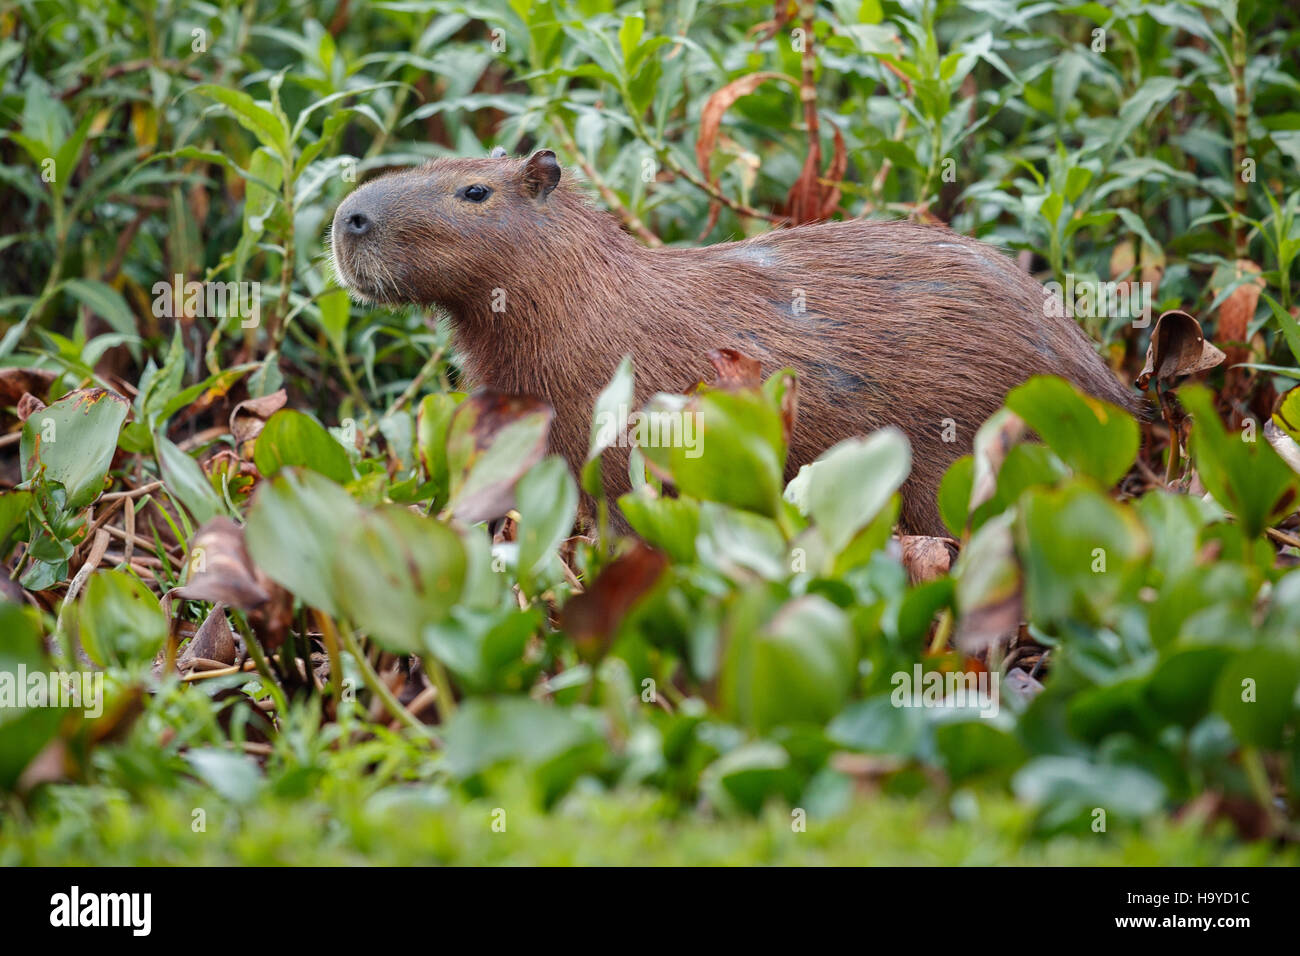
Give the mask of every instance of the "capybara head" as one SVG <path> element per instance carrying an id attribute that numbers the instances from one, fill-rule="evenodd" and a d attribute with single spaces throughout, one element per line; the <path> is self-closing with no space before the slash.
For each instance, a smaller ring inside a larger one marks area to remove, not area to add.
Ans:
<path id="1" fill-rule="evenodd" d="M 542 149 L 526 159 L 509 159 L 499 152 L 482 159 L 437 159 L 418 168 L 382 176 L 354 191 L 339 206 L 332 225 L 333 256 L 340 279 L 360 300 L 395 304 L 451 304 L 494 282 L 506 250 L 516 263 L 520 254 L 527 256 L 555 214 L 553 194 L 560 179 L 560 167 L 553 152 Z"/>

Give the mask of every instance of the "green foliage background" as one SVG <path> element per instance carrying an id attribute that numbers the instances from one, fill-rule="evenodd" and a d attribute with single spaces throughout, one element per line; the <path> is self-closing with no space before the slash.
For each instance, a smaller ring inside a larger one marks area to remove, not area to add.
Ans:
<path id="1" fill-rule="evenodd" d="M 111 705 L 98 721 L 49 710 L 0 710 L 5 861 L 152 861 L 392 859 L 569 861 L 575 818 L 679 838 L 682 859 L 1210 862 L 1264 858 L 1242 838 L 1295 839 L 1299 781 L 1300 589 L 1291 529 L 1296 477 L 1266 442 L 1246 443 L 1221 427 L 1213 393 L 1184 390 L 1198 479 L 1213 498 L 1161 490 L 1115 500 L 1106 492 L 1138 457 L 1138 425 L 1056 381 L 1034 380 L 1007 402 L 1046 442 L 1011 450 L 986 501 L 975 498 L 997 424 L 948 476 L 940 505 L 964 551 L 952 574 L 914 586 L 887 540 L 909 451 L 889 432 L 847 445 L 780 495 L 782 374 L 757 390 L 692 398 L 726 453 L 653 462 L 689 494 L 665 500 L 651 478 L 617 506 L 666 560 L 604 535 L 569 541 L 577 486 L 553 459 L 536 460 L 544 416 L 523 412 L 491 456 L 472 451 L 479 406 L 466 399 L 446 324 L 415 310 L 360 309 L 335 286 L 323 241 L 336 203 L 366 175 L 439 156 L 551 147 L 602 203 L 651 242 L 717 241 L 771 228 L 816 141 L 822 171 L 844 156 L 837 215 L 928 218 L 1026 255 L 1042 278 L 1150 280 L 1158 307 L 1191 311 L 1212 338 L 1237 291 L 1260 280 L 1240 345 L 1249 385 L 1219 392 L 1219 409 L 1264 420 L 1300 373 L 1294 290 L 1300 209 L 1300 15 L 1290 3 L 828 2 L 789 12 L 770 3 L 395 2 L 85 3 L 33 0 L 0 7 L 0 371 L 6 374 L 0 548 L 10 579 L 0 611 L 0 656 L 33 667 L 73 667 L 82 649 L 106 676 Z M 1031 700 L 1007 696 L 998 718 L 890 707 L 891 674 L 974 666 L 952 650 L 1007 606 L 1023 610 L 1035 643 L 1053 650 L 1046 690 Z M 150 667 L 169 635 L 205 620 L 222 601 L 258 670 L 184 683 Z M 173 278 L 261 283 L 260 319 L 156 316 L 154 285 Z M 248 546 L 242 585 L 291 595 L 277 615 L 192 559 L 217 518 Z M 502 545 L 460 522 L 494 481 L 517 487 L 518 539 Z M 1085 323 L 1115 368 L 1137 369 L 1150 334 L 1121 319 Z M 696 141 L 712 94 L 753 73 L 779 74 L 732 104 L 701 170 Z M 601 571 L 631 567 L 652 583 L 612 625 L 600 625 Z M 140 564 L 118 544 L 78 581 L 99 526 L 120 526 L 121 491 L 129 491 Z M 251 453 L 228 424 L 234 403 L 288 392 Z M 325 851 L 270 837 L 299 813 L 339 818 L 344 832 Z M 416 718 L 387 689 L 414 653 L 437 704 Z M 206 806 L 236 848 L 215 851 L 189 828 L 191 807 Z M 923 813 L 949 854 L 920 836 L 872 855 L 885 832 L 920 832 Z M 495 808 L 528 822 L 488 849 Z M 303 681 L 295 657 L 333 665 L 323 680 Z M 807 846 L 788 833 L 791 807 L 809 815 Z M 24 390 L 50 408 L 18 424 Z M 611 406 L 631 388 L 630 365 L 608 387 Z M 815 88 L 815 139 L 798 92 Z M 413 831 L 375 824 L 400 809 Z"/>

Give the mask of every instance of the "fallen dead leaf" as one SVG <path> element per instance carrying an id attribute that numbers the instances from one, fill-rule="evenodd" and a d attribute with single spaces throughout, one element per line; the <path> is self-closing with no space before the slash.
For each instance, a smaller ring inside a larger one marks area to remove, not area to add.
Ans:
<path id="1" fill-rule="evenodd" d="M 1146 363 L 1136 382 L 1138 388 L 1145 390 L 1153 377 L 1160 383 L 1166 383 L 1178 377 L 1198 373 L 1220 365 L 1225 359 L 1225 353 L 1205 338 L 1199 322 L 1189 314 L 1180 310 L 1171 310 L 1162 314 L 1157 320 L 1147 352 Z"/>

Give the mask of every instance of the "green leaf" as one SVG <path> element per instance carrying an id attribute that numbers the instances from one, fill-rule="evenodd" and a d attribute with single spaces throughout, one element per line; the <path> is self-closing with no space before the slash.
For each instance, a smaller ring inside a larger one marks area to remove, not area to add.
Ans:
<path id="1" fill-rule="evenodd" d="M 691 499 L 653 496 L 647 488 L 620 496 L 618 506 L 633 530 L 648 543 L 666 552 L 673 561 L 679 563 L 693 563 L 696 558 L 696 540 L 700 527 L 700 503 Z"/>
<path id="2" fill-rule="evenodd" d="M 214 100 L 227 107 L 241 125 L 255 135 L 261 144 L 273 150 L 285 163 L 290 159 L 291 151 L 288 126 L 271 110 L 260 105 L 247 93 L 214 84 L 201 84 L 192 88 L 191 92 L 195 92 Z"/>
<path id="3" fill-rule="evenodd" d="M 445 504 L 449 494 L 450 476 L 447 455 L 447 438 L 449 425 L 453 414 L 458 406 L 466 397 L 463 393 L 434 393 L 426 396 L 421 402 L 417 414 L 417 443 L 419 454 L 427 479 L 432 486 L 432 498 L 439 507 Z"/>
<path id="4" fill-rule="evenodd" d="M 208 747 L 188 750 L 185 756 L 197 776 L 227 800 L 237 804 L 248 804 L 253 802 L 263 790 L 264 781 L 256 761 L 240 753 Z"/>
<path id="5" fill-rule="evenodd" d="M 341 530 L 332 563 L 335 596 L 345 615 L 390 650 L 402 653 L 418 653 L 424 650 L 421 637 L 424 628 L 441 620 L 462 595 L 466 577 L 466 552 L 458 536 L 447 525 L 394 504 L 365 515 Z"/>
<path id="6" fill-rule="evenodd" d="M 0 700 L 6 701 L 0 708 L 0 793 L 11 790 L 24 769 L 56 734 L 66 711 L 56 706 L 28 707 L 17 704 L 26 699 L 27 688 L 17 679 L 21 668 L 32 674 L 50 670 L 35 612 L 21 605 L 0 599 Z"/>
<path id="7" fill-rule="evenodd" d="M 1214 708 L 1231 726 L 1238 739 L 1245 745 L 1274 749 L 1281 745 L 1286 727 L 1296 725 L 1296 693 L 1300 680 L 1300 656 L 1291 650 L 1278 647 L 1261 647 L 1239 653 L 1224 664 L 1218 678 L 1214 695 Z"/>
<path id="8" fill-rule="evenodd" d="M 92 313 L 101 317 L 117 332 L 131 339 L 128 346 L 133 356 L 139 361 L 140 351 L 137 339 L 135 317 L 121 294 L 104 282 L 87 279 L 67 279 L 59 287 L 86 306 Z"/>
<path id="9" fill-rule="evenodd" d="M 267 575 L 309 605 L 332 615 L 339 614 L 338 596 L 334 583 L 334 565 L 342 534 L 361 520 L 361 509 L 343 488 L 315 472 L 299 468 L 287 468 L 260 486 L 249 511 L 245 539 L 250 556 Z"/>
<path id="10" fill-rule="evenodd" d="M 965 533 L 974 478 L 974 458 L 968 454 L 959 458 L 947 469 L 941 481 L 938 493 L 938 506 L 941 518 L 953 536 L 960 539 Z"/>
<path id="11" fill-rule="evenodd" d="M 521 582 L 527 582 L 549 563 L 561 541 L 572 531 L 578 503 L 578 489 L 564 459 L 553 456 L 544 459 L 532 468 L 519 482 L 517 489 L 517 509 L 521 517 L 517 539 L 519 547 L 518 566 Z"/>
<path id="12" fill-rule="evenodd" d="M 773 609 L 778 593 L 769 586 L 748 592 L 733 607 L 726 626 L 728 643 L 721 673 L 719 696 L 725 714 L 761 734 L 779 726 L 802 722 L 825 723 L 843 707 L 856 672 L 856 647 L 852 628 L 843 611 L 819 595 L 804 595 Z"/>
<path id="13" fill-rule="evenodd" d="M 890 427 L 878 431 L 866 438 L 853 438 L 837 444 L 812 464 L 804 467 L 786 490 L 785 497 L 800 507 L 801 513 L 811 516 L 833 554 L 841 552 L 861 529 L 869 525 L 884 508 L 906 478 L 911 468 L 910 444 L 904 434 L 896 428 Z"/>
<path id="14" fill-rule="evenodd" d="M 673 481 L 680 493 L 773 517 L 780 513 L 785 446 L 779 412 L 763 393 L 754 391 L 713 391 L 691 399 L 661 394 L 650 401 L 637 432 L 637 442 L 651 468 L 664 479 Z"/>
<path id="15" fill-rule="evenodd" d="M 1091 476 L 1106 488 L 1114 484 L 1127 472 L 1136 457 L 1140 439 L 1140 431 L 1136 422 L 1127 412 L 1108 402 L 1083 394 L 1065 379 L 1049 376 L 1036 376 L 1007 395 L 1006 406 L 1033 428 L 1061 459 L 1077 473 Z"/>
<path id="16" fill-rule="evenodd" d="M 284 467 L 299 466 L 309 468 L 340 484 L 344 484 L 353 479 L 352 465 L 344 448 L 326 429 L 308 415 L 291 409 L 282 409 L 271 416 L 256 439 L 254 461 L 259 471 L 265 476 L 274 476 Z"/>
<path id="17" fill-rule="evenodd" d="M 506 761 L 518 761 L 527 765 L 536 765 L 596 739 L 592 726 L 579 718 L 573 709 L 556 707 L 523 697 L 473 698 L 463 703 L 449 723 L 444 734 L 443 767 L 454 777 L 463 779 Z"/>
<path id="18" fill-rule="evenodd" d="M 1227 432 L 1219 419 L 1210 393 L 1201 386 L 1186 386 L 1178 391 L 1178 397 L 1193 417 L 1191 451 L 1199 475 L 1205 487 L 1219 504 L 1233 513 L 1247 538 L 1257 537 L 1279 517 L 1294 507 L 1297 476 L 1266 441 L 1246 441 L 1243 435 Z"/>
<path id="19" fill-rule="evenodd" d="M 30 509 L 34 498 L 33 493 L 26 491 L 0 492 L 0 561 L 7 556 L 6 545 L 11 534 L 22 524 Z"/>
<path id="20" fill-rule="evenodd" d="M 630 356 L 625 356 L 610 381 L 597 397 L 594 405 L 592 426 L 588 454 L 589 461 L 617 442 L 626 428 L 634 399 L 634 385 L 635 375 L 633 362 Z"/>
<path id="21" fill-rule="evenodd" d="M 1030 620 L 1040 626 L 1073 619 L 1096 622 L 1105 622 L 1117 604 L 1135 599 L 1150 550 L 1149 538 L 1134 513 L 1087 485 L 1075 483 L 1058 490 L 1033 488 L 1022 496 L 1016 528 L 1017 548 L 1025 575 L 1025 594 Z"/>
<path id="22" fill-rule="evenodd" d="M 94 388 L 72 392 L 42 410 L 31 415 L 23 425 L 20 447 L 20 459 L 24 481 L 30 482 L 39 477 L 45 481 L 60 483 L 67 493 L 67 508 L 77 510 L 87 505 L 101 494 L 117 443 L 118 436 L 130 406 L 124 398 L 103 388 Z"/>
<path id="23" fill-rule="evenodd" d="M 1013 778 L 1013 789 L 1019 799 L 1043 808 L 1044 824 L 1061 826 L 1091 814 L 1098 807 L 1111 816 L 1133 819 L 1153 814 L 1163 806 L 1166 790 L 1157 778 L 1137 767 L 1093 763 L 1081 757 L 1043 756 L 1030 761 Z"/>
<path id="24" fill-rule="evenodd" d="M 102 569 L 91 576 L 79 606 L 78 620 L 80 642 L 89 657 L 100 666 L 143 664 L 151 662 L 161 649 L 168 635 L 169 625 L 157 597 L 140 581 L 122 572 Z"/>
<path id="25" fill-rule="evenodd" d="M 154 445 L 160 468 L 161 476 L 167 488 L 189 512 L 197 525 L 202 525 L 216 516 L 225 513 L 224 502 L 195 460 L 160 433 L 154 436 Z"/>
<path id="26" fill-rule="evenodd" d="M 344 355 L 346 348 L 346 336 L 350 312 L 350 298 L 346 290 L 336 289 L 319 295 L 317 299 L 321 325 L 337 354 Z"/>
<path id="27" fill-rule="evenodd" d="M 545 403 L 531 398 L 481 391 L 472 395 L 458 406 L 448 427 L 446 449 L 450 478 L 451 508 L 459 519 L 469 525 L 503 515 L 513 506 L 517 482 L 545 453 L 553 412 Z"/>

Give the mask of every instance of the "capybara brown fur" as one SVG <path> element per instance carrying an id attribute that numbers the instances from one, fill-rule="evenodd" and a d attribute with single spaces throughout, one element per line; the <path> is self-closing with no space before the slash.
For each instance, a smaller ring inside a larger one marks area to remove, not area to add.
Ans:
<path id="1" fill-rule="evenodd" d="M 787 464 L 787 478 L 837 442 L 893 423 L 913 444 L 913 469 L 903 489 L 902 529 L 915 534 L 943 534 L 935 497 L 943 472 L 969 449 L 977 427 L 1001 405 L 1007 391 L 1039 372 L 1063 376 L 1093 395 L 1132 410 L 1136 401 L 1098 357 L 1088 338 L 1073 320 L 1045 307 L 1047 290 L 999 250 L 944 228 L 910 223 L 854 220 L 776 230 L 749 239 L 697 248 L 646 248 L 565 180 L 553 152 L 542 150 L 527 158 L 442 159 L 376 179 L 350 194 L 336 212 L 332 232 L 337 271 L 353 293 L 364 300 L 442 306 L 450 313 L 461 365 L 476 385 L 542 397 L 556 409 L 550 444 L 578 471 L 586 457 L 594 400 L 626 353 L 634 356 L 638 403 L 659 391 L 679 392 L 712 378 L 707 353 L 727 347 L 761 361 L 765 374 L 790 365 L 799 372 L 798 414 Z M 626 466 L 606 469 L 616 495 L 627 488 Z"/>

